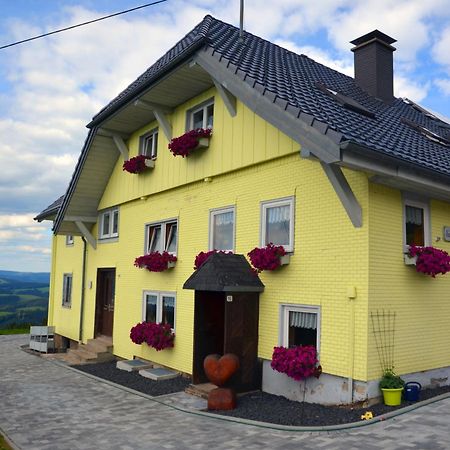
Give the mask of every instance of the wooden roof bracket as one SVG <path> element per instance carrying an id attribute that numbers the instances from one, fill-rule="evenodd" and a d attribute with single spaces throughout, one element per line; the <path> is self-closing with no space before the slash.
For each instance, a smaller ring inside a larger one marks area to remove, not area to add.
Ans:
<path id="1" fill-rule="evenodd" d="M 96 249 L 96 240 L 83 222 L 76 220 L 75 223 L 77 227 L 82 234 L 83 236 L 93 249 Z"/>

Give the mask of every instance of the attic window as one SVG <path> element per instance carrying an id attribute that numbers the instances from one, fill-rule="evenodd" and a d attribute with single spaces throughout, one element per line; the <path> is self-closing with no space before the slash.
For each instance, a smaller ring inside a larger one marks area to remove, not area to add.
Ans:
<path id="1" fill-rule="evenodd" d="M 316 81 L 316 87 L 324 93 L 335 100 L 335 101 L 343 106 L 348 109 L 366 116 L 372 118 L 376 118 L 376 114 L 369 110 L 355 100 L 351 98 L 329 88 L 324 84 Z"/>
<path id="2" fill-rule="evenodd" d="M 432 141 L 445 146 L 450 147 L 450 137 L 440 135 L 433 131 L 406 118 L 402 118 L 401 121 L 427 138 Z"/>

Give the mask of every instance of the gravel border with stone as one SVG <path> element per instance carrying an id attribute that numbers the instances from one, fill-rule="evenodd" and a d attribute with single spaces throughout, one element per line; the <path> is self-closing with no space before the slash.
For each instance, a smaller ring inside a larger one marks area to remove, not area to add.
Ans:
<path id="1" fill-rule="evenodd" d="M 91 364 L 77 365 L 70 366 L 81 371 L 126 387 L 151 396 L 159 396 L 184 391 L 186 387 L 190 384 L 190 379 L 180 376 L 171 379 L 155 381 L 140 375 L 136 372 L 129 372 L 122 370 L 116 368 L 116 360 L 109 362 Z"/>
<path id="2" fill-rule="evenodd" d="M 321 426 L 345 424 L 362 421 L 361 416 L 369 411 L 376 417 L 416 403 L 403 401 L 399 407 L 391 407 L 380 403 L 364 408 L 359 405 L 327 406 L 303 402 L 292 401 L 282 397 L 258 391 L 244 394 L 238 396 L 237 408 L 231 411 L 209 411 L 210 413 L 270 423 L 279 425 L 302 426 Z M 116 368 L 116 361 L 110 362 L 71 366 L 82 371 L 152 396 L 158 396 L 183 391 L 191 383 L 189 379 L 181 376 L 170 380 L 154 381 L 143 377 L 137 373 L 123 371 Z M 425 400 L 445 393 L 450 392 L 450 386 L 445 386 L 423 390 L 420 394 L 420 400 Z"/>

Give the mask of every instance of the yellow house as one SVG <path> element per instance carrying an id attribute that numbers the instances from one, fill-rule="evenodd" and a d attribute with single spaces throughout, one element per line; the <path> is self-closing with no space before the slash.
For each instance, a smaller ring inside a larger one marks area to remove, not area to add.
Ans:
<path id="1" fill-rule="evenodd" d="M 245 32 L 242 41 L 237 28 L 208 16 L 92 119 L 81 155 L 66 194 L 36 218 L 54 220 L 51 280 L 48 323 L 55 326 L 57 334 L 68 340 L 83 343 L 99 335 L 111 336 L 115 356 L 128 359 L 139 357 L 193 376 L 194 383 L 204 381 L 202 362 L 205 354 L 232 351 L 240 356 L 243 385 L 298 399 L 326 403 L 348 403 L 377 396 L 382 369 L 393 366 L 407 380 L 417 380 L 427 385 L 436 380 L 446 384 L 450 373 L 450 346 L 446 345 L 450 315 L 450 278 L 442 275 L 431 277 L 419 272 L 407 254 L 411 244 L 450 250 L 450 126 L 409 100 L 393 97 L 393 39 L 376 30 L 354 41 L 355 79 Z M 269 244 L 282 245 L 290 258 L 278 269 L 239 278 L 249 265 L 244 258 L 218 258 L 200 282 L 193 269 L 196 255 L 214 249 L 246 256 L 251 249 Z M 272 369 L 270 363 L 274 346 L 315 345 L 323 372 L 320 378 L 298 382 Z M 160 351 L 130 341 L 130 329 L 142 320 L 169 323 L 175 334 L 174 347 Z M 210 138 L 186 157 L 174 156 L 167 148 L 172 139 L 196 128 L 213 129 Z M 153 273 L 133 265 L 137 257 L 159 250 L 177 257 L 173 268 Z M 146 170 L 133 174 L 123 170 L 123 163 L 139 155 L 148 156 Z"/>

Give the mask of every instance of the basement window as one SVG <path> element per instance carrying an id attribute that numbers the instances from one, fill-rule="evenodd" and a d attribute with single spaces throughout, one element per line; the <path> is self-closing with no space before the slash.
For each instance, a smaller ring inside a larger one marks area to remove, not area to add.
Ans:
<path id="1" fill-rule="evenodd" d="M 281 305 L 281 345 L 287 348 L 299 346 L 313 345 L 319 353 L 320 335 L 320 308 L 316 306 L 296 305 Z"/>
<path id="2" fill-rule="evenodd" d="M 371 111 L 355 100 L 336 91 L 329 88 L 323 83 L 317 82 L 315 86 L 324 93 L 346 108 L 353 111 L 371 118 L 376 118 L 376 114 Z"/>

